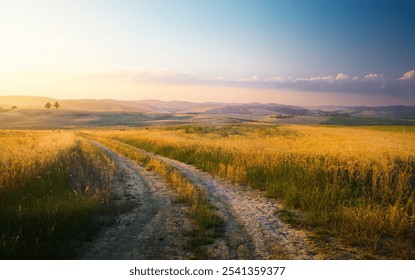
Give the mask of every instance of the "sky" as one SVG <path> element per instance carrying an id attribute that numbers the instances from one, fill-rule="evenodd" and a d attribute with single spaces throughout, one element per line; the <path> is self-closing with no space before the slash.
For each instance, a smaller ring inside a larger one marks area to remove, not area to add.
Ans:
<path id="1" fill-rule="evenodd" d="M 415 105 L 415 0 L 237 0 L 84 0 L 62 1 L 58 0 L 12 1 L 0 0 L 0 96 L 15 95 L 46 96 L 61 99 L 78 99 L 82 98 L 138 100 L 147 99 L 169 100 L 276 103 L 298 105 Z"/>

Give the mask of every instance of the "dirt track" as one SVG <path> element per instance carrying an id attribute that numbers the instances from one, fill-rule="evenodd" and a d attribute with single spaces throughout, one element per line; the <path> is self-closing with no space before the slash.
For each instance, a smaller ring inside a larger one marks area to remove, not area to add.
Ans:
<path id="1" fill-rule="evenodd" d="M 137 149 L 150 157 L 154 157 L 179 170 L 195 185 L 205 190 L 208 196 L 209 202 L 217 209 L 217 213 L 224 219 L 224 225 L 223 234 L 216 239 L 215 243 L 207 247 L 210 259 L 357 259 L 364 258 L 356 249 L 346 247 L 332 238 L 321 240 L 308 231 L 295 229 L 284 223 L 279 219 L 278 214 L 281 207 L 275 200 L 266 198 L 262 192 L 235 184 L 226 180 L 218 179 L 207 173 L 201 171 L 190 165 Z M 146 170 L 142 167 L 98 144 L 115 160 L 121 172 L 116 184 L 118 197 L 121 203 L 126 201 L 133 202 L 137 205 L 132 211 L 120 216 L 118 225 L 104 231 L 98 239 L 92 243 L 84 258 L 97 259 L 189 259 L 193 254 L 185 249 L 186 239 L 183 231 L 193 228 L 185 206 L 172 202 L 175 196 L 161 178 Z"/>
<path id="2" fill-rule="evenodd" d="M 192 253 L 184 248 L 187 242 L 186 231 L 191 230 L 193 226 L 188 217 L 188 209 L 182 204 L 174 203 L 174 195 L 162 178 L 146 170 L 132 161 L 116 154 L 104 146 L 98 144 L 118 165 L 119 173 L 115 181 L 116 198 L 115 202 L 117 208 L 121 209 L 125 208 L 125 214 L 120 214 L 113 225 L 103 230 L 95 240 L 85 245 L 85 251 L 80 259 L 188 259 L 192 257 Z"/>

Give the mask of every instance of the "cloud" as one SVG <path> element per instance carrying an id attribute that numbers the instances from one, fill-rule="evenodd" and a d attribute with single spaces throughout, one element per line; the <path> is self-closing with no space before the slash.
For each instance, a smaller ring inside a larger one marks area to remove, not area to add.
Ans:
<path id="1" fill-rule="evenodd" d="M 320 77 L 322 76 L 318 76 L 316 77 L 312 77 L 308 80 L 313 81 L 327 81 L 332 82 L 334 78 L 332 77 L 334 76 L 328 76 Z"/>
<path id="2" fill-rule="evenodd" d="M 415 78 L 415 70 L 411 70 L 409 71 L 404 73 L 402 77 L 398 80 L 410 80 Z"/>
<path id="3" fill-rule="evenodd" d="M 255 75 L 249 78 L 241 78 L 236 80 L 236 81 L 241 82 L 257 82 L 262 80 L 256 75 Z"/>
<path id="4" fill-rule="evenodd" d="M 349 76 L 343 73 L 338 73 L 336 76 L 335 80 L 345 80 L 349 79 Z"/>
<path id="5" fill-rule="evenodd" d="M 322 81 L 330 82 L 331 83 L 335 81 L 339 81 L 346 80 L 350 79 L 349 75 L 343 73 L 339 73 L 335 75 L 337 76 L 327 75 L 329 76 L 322 76 L 306 77 L 302 77 L 294 79 L 294 81 L 304 82 L 305 81 L 317 82 Z M 358 79 L 358 77 L 354 77 L 353 79 Z"/>
<path id="6" fill-rule="evenodd" d="M 285 82 L 286 80 L 286 78 L 280 76 L 277 76 L 273 77 L 264 79 L 265 82 Z"/>
<path id="7" fill-rule="evenodd" d="M 411 80 L 411 83 L 402 83 L 401 79 L 386 79 L 383 74 L 377 73 L 369 73 L 360 77 L 355 75 L 350 75 L 341 72 L 334 75 L 317 76 L 305 77 L 287 78 L 279 76 L 269 78 L 261 79 L 254 75 L 255 79 L 251 78 L 245 79 L 240 79 L 236 82 L 227 81 L 233 85 L 241 85 L 249 87 L 263 87 L 270 88 L 291 89 L 304 91 L 327 92 L 370 93 L 380 95 L 392 95 L 413 96 L 415 92 L 415 69 L 404 74 L 405 80 Z"/>
<path id="8" fill-rule="evenodd" d="M 383 95 L 400 95 L 413 96 L 415 92 L 415 70 L 408 71 L 399 79 L 389 79 L 378 73 L 370 73 L 361 76 L 351 75 L 341 72 L 336 74 L 305 77 L 288 77 L 280 76 L 262 77 L 258 75 L 253 75 L 249 77 L 234 78 L 232 79 L 221 76 L 214 76 L 210 77 L 197 73 L 182 71 L 157 70 L 155 71 L 138 71 L 89 75 L 85 77 L 90 78 L 109 79 L 112 75 L 114 79 L 123 79 L 129 82 L 140 84 L 141 83 L 171 85 L 201 85 L 240 88 L 249 88 L 287 89 L 303 91 L 326 92 L 361 93 L 367 93 Z"/>
<path id="9" fill-rule="evenodd" d="M 330 82 L 334 81 L 335 78 L 332 76 L 317 76 L 313 77 L 302 77 L 294 79 L 292 80 L 295 82 L 301 82 L 312 81 L 310 82 L 317 81 L 326 81 Z"/>
<path id="10" fill-rule="evenodd" d="M 371 74 L 367 74 L 364 78 L 365 79 L 375 79 L 382 78 L 383 76 L 383 74 L 369 73 Z"/>

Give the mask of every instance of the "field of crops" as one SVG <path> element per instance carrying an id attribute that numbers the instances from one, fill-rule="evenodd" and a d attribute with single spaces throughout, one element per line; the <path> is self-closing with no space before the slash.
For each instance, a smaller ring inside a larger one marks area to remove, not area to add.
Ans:
<path id="1" fill-rule="evenodd" d="M 100 147 L 93 144 L 91 140 L 100 142 L 117 153 L 132 159 L 153 172 L 160 174 L 177 194 L 177 200 L 186 202 L 191 208 L 192 217 L 204 238 L 213 239 L 202 232 L 213 227 L 221 227 L 222 222 L 201 189 L 191 184 L 180 171 L 142 153 L 134 147 L 190 164 L 202 170 L 235 183 L 262 190 L 264 195 L 286 208 L 275 215 L 297 228 L 310 230 L 321 236 L 335 236 L 350 246 L 362 248 L 374 256 L 379 255 L 391 258 L 415 258 L 415 129 L 410 127 L 350 127 L 285 125 L 280 126 L 262 125 L 175 125 L 146 128 L 79 131 L 54 131 L 6 130 L 0 131 L 1 152 L 0 157 L 0 259 L 75 258 L 77 245 L 89 239 L 98 231 L 93 217 L 110 203 L 113 192 L 111 185 L 117 166 Z"/>
<path id="2" fill-rule="evenodd" d="M 92 132 L 95 134 L 113 139 L 191 164 L 201 169 L 222 177 L 266 191 L 266 195 L 283 201 L 285 207 L 301 210 L 305 215 L 296 216 L 287 211 L 286 219 L 324 234 L 330 234 L 340 237 L 349 244 L 362 246 L 375 254 L 380 253 L 399 258 L 413 257 L 415 236 L 415 132 L 413 128 L 403 127 L 381 127 L 361 128 L 309 126 L 261 126 L 239 125 L 213 126 L 190 125 L 113 131 Z"/>

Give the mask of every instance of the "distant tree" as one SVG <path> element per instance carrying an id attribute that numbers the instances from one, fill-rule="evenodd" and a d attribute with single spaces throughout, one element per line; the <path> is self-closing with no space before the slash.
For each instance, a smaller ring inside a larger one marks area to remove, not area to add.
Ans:
<path id="1" fill-rule="evenodd" d="M 17 106 L 12 106 L 11 108 L 12 110 L 17 109 Z"/>
<path id="2" fill-rule="evenodd" d="M 58 102 L 54 102 L 56 103 L 53 105 L 55 108 L 56 109 L 58 109 L 60 106 Z"/>
<path id="3" fill-rule="evenodd" d="M 52 103 L 47 102 L 45 105 L 46 110 L 47 109 L 50 109 L 52 105 L 50 104 Z"/>

